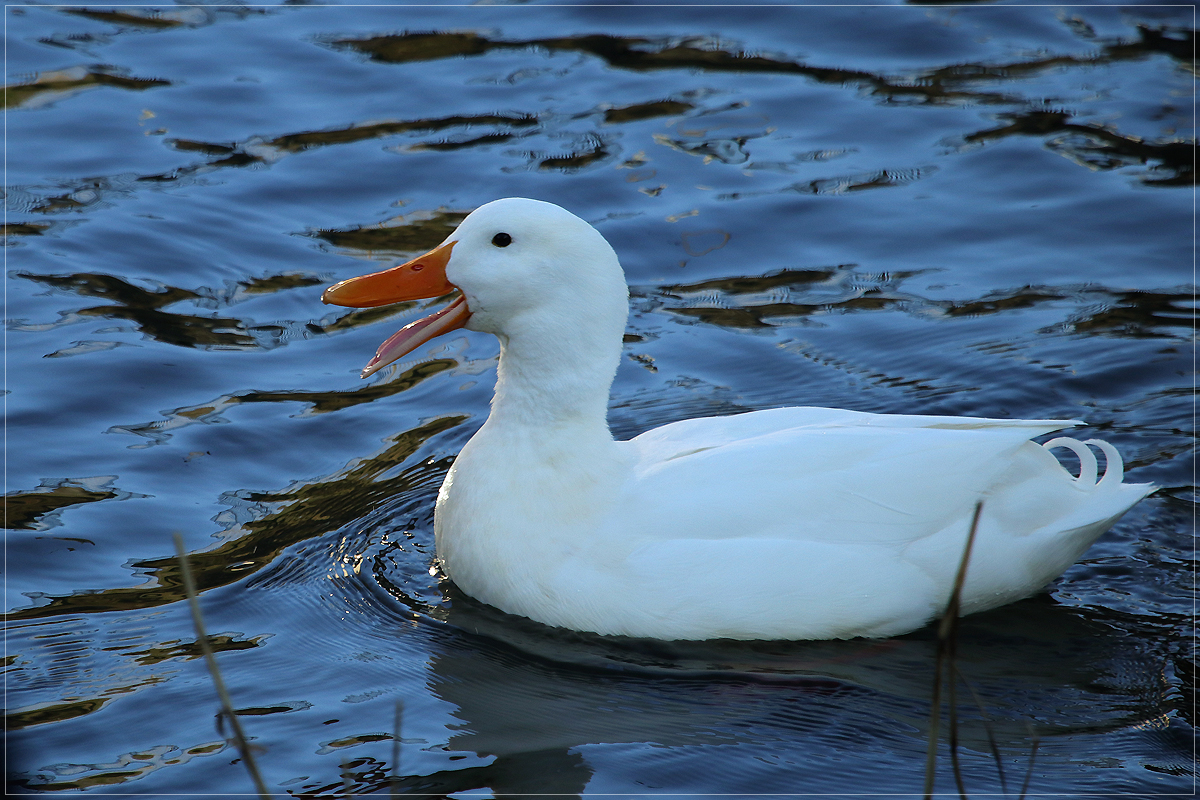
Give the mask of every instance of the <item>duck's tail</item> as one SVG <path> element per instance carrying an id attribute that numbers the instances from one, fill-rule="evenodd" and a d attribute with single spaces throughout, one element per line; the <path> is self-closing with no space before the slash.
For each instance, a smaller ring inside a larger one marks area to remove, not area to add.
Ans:
<path id="1" fill-rule="evenodd" d="M 1004 491 L 992 493 L 986 503 L 962 599 L 963 614 L 984 610 L 1028 596 L 1050 583 L 1080 558 L 1092 543 L 1115 524 L 1133 505 L 1157 488 L 1152 484 L 1124 484 L 1124 462 L 1114 445 L 1095 439 L 1082 441 L 1061 436 L 1040 446 L 1030 441 L 1024 453 L 1034 458 L 1022 462 L 1022 478 L 1011 483 Z M 1051 452 L 1059 448 L 1069 448 L 1079 459 L 1078 474 L 1064 466 Z M 1095 450 L 1104 454 L 1104 469 L 1101 475 Z"/>
<path id="2" fill-rule="evenodd" d="M 1047 450 L 1064 447 L 1073 451 L 1079 459 L 1079 473 L 1075 477 L 1068 468 L 1062 467 L 1069 482 L 1087 497 L 1074 505 L 1073 509 L 1048 527 L 1056 539 L 1074 539 L 1079 543 L 1080 551 L 1070 559 L 1078 558 L 1086 547 L 1113 524 L 1135 504 L 1159 487 L 1149 483 L 1137 484 L 1124 483 L 1124 466 L 1122 457 L 1112 444 L 1098 439 L 1079 440 L 1060 436 L 1041 445 Z M 1091 447 L 1099 449 L 1105 456 L 1104 474 L 1098 476 L 1097 458 Z"/>
<path id="3" fill-rule="evenodd" d="M 1106 441 L 1095 439 L 1081 441 L 1067 437 L 1059 437 L 1042 444 L 1048 451 L 1060 447 L 1065 447 L 1073 451 L 1079 460 L 1079 475 L 1074 478 L 1077 488 L 1092 491 L 1113 488 L 1122 484 L 1124 472 L 1123 460 L 1115 447 Z M 1105 468 L 1103 476 L 1098 477 L 1098 463 L 1095 455 L 1088 445 L 1098 447 L 1105 457 Z"/>

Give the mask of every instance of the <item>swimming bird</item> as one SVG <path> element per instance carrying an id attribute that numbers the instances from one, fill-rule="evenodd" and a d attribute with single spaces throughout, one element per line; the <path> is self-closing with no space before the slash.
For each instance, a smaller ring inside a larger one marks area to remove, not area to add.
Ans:
<path id="1" fill-rule="evenodd" d="M 407 326 L 384 342 L 362 373 L 365 378 L 434 337 L 461 327 L 496 335 L 501 346 L 490 417 L 459 453 L 440 488 L 435 510 L 436 553 L 442 569 L 467 594 L 510 613 L 568 629 L 658 639 L 814 639 L 893 636 L 919 628 L 946 609 L 977 501 L 984 506 L 961 596 L 962 614 L 986 610 L 1032 595 L 1058 576 L 1154 486 L 1123 483 L 1122 457 L 1109 442 L 1058 438 L 1039 445 L 1030 438 L 1079 424 L 1077 420 L 1024 420 L 880 414 L 814 407 L 790 407 L 674 422 L 625 441 L 614 440 L 605 419 L 628 313 L 628 289 L 617 255 L 598 230 L 558 205 L 510 197 L 480 206 L 438 248 L 394 268 L 340 282 L 324 291 L 323 302 L 359 308 L 454 295 L 442 310 Z M 1066 470 L 1051 451 L 1062 446 L 1076 452 L 1080 475 Z M 1103 475 L 1091 446 L 1105 454 Z"/>

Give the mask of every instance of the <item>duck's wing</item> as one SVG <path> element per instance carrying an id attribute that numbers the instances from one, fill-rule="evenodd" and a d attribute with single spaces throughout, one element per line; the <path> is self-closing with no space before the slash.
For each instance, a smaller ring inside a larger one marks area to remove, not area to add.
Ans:
<path id="1" fill-rule="evenodd" d="M 792 429 L 839 428 L 843 427 L 876 429 L 881 428 L 950 430 L 1027 430 L 1026 438 L 1083 424 L 1080 420 L 1038 420 L 982 418 L 955 416 L 884 414 L 816 407 L 784 407 L 780 408 L 716 417 L 707 417 L 678 421 L 648 431 L 631 440 L 644 463 L 678 457 L 701 448 L 721 445 Z"/>
<path id="2" fill-rule="evenodd" d="M 690 420 L 655 429 L 630 441 L 637 463 L 619 507 L 637 515 L 637 527 L 649 539 L 730 539 L 753 537 L 834 542 L 906 543 L 933 534 L 962 519 L 973 505 L 1008 476 L 1015 454 L 1031 437 L 1077 424 L 1069 420 L 1005 420 L 928 416 L 878 415 L 832 409 L 788 408 L 727 417 Z M 1046 468 L 1062 469 L 1050 458 Z"/>

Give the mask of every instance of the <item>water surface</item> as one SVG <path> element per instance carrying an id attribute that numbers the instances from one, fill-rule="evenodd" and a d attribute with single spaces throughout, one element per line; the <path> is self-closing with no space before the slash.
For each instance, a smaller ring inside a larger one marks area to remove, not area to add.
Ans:
<path id="1" fill-rule="evenodd" d="M 961 667 L 981 698 L 962 710 L 962 772 L 971 793 L 1017 792 L 1036 740 L 1033 793 L 1190 793 L 1194 784 L 1192 319 L 1193 17 L 1184 7 L 961 7 L 623 8 L 521 5 L 461 7 L 7 7 L 7 583 L 8 780 L 21 791 L 176 795 L 251 792 L 250 780 L 213 720 L 218 706 L 186 610 L 170 534 L 183 534 L 226 680 L 272 792 L 307 797 L 400 790 L 420 794 L 919 794 L 923 777 L 935 637 L 930 629 L 885 641 L 684 644 L 601 638 L 546 628 L 478 605 L 432 574 L 432 500 L 456 452 L 485 419 L 499 350 L 493 337 L 461 331 L 362 381 L 356 376 L 377 345 L 425 304 L 348 312 L 319 304 L 322 287 L 436 246 L 471 209 L 500 196 L 530 196 L 561 204 L 596 225 L 618 251 L 631 285 L 632 309 L 609 419 L 622 439 L 672 420 L 789 405 L 835 406 L 873 412 L 1086 419 L 1080 437 L 1101 436 L 1122 449 L 1130 479 L 1160 485 L 1043 595 L 962 622 Z M 953 787 L 944 748 L 938 789 Z"/>

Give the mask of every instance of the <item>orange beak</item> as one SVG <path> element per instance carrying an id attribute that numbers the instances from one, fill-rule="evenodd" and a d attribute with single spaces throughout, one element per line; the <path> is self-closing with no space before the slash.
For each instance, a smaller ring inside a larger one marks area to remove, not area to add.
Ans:
<path id="1" fill-rule="evenodd" d="M 325 303 L 357 308 L 375 307 L 404 301 L 439 297 L 458 290 L 446 277 L 446 269 L 455 241 L 450 241 L 423 255 L 390 269 L 342 281 L 326 289 L 321 299 Z M 361 377 L 365 378 L 437 336 L 464 326 L 471 316 L 464 297 L 460 295 L 449 305 L 430 316 L 409 324 L 385 341 L 363 371 Z"/>

